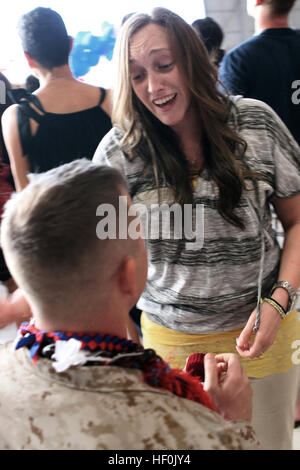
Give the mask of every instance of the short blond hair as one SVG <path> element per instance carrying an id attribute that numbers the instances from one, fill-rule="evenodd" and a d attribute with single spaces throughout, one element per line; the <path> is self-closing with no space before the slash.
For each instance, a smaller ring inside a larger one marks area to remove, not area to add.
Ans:
<path id="1" fill-rule="evenodd" d="M 96 211 L 99 204 L 112 204 L 118 214 L 119 196 L 127 190 L 127 185 L 119 171 L 114 168 L 97 164 L 85 159 L 80 159 L 38 175 L 30 175 L 30 184 L 22 191 L 13 195 L 5 208 L 1 230 L 1 241 L 8 266 L 18 285 L 42 307 L 48 306 L 53 310 L 62 303 L 69 304 L 84 290 L 94 289 L 96 280 L 102 277 L 104 283 L 106 278 L 119 262 L 119 258 L 129 246 L 122 240 L 99 240 L 96 234 L 97 218 Z M 115 249 L 121 244 L 123 249 Z"/>
<path id="2" fill-rule="evenodd" d="M 271 15 L 276 16 L 274 17 L 280 16 L 284 16 L 288 14 L 289 14 L 296 2 L 296 0 L 262 0 L 262 4 L 267 5 L 269 7 Z"/>

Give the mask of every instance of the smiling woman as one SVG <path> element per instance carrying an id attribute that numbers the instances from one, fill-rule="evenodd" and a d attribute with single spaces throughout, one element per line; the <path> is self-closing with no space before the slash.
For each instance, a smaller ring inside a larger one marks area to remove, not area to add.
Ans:
<path id="1" fill-rule="evenodd" d="M 151 23 L 133 36 L 130 46 L 130 68 L 133 91 L 146 108 L 163 123 L 169 126 L 175 131 L 182 133 L 186 133 L 190 127 L 190 114 L 194 112 L 191 103 L 191 97 L 185 82 L 185 79 L 177 65 L 176 59 L 169 43 L 168 37 L 166 33 L 160 26 Z"/>

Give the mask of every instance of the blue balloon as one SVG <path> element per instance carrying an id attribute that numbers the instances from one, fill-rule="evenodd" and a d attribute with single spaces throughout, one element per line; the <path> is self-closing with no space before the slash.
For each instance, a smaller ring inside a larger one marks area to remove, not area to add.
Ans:
<path id="1" fill-rule="evenodd" d="M 88 31 L 86 32 L 82 31 L 78 32 L 74 40 L 73 48 L 70 57 L 70 66 L 73 73 L 76 78 L 84 76 L 89 72 L 90 68 L 97 65 L 102 55 L 111 61 L 116 40 L 115 37 L 115 33 L 114 26 L 106 21 L 102 25 L 103 36 L 94 36 Z"/>

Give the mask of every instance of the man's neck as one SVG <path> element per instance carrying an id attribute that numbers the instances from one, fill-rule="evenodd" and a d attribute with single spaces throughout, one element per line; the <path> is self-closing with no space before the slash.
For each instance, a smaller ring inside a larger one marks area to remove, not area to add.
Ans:
<path id="1" fill-rule="evenodd" d="M 262 13 L 256 17 L 255 22 L 255 33 L 258 34 L 262 32 L 262 31 L 266 29 L 283 28 L 290 28 L 288 21 L 288 17 L 287 16 L 283 17 L 270 17 L 269 15 L 265 15 Z"/>
<path id="2" fill-rule="evenodd" d="M 128 315 L 126 311 L 117 309 L 112 312 L 107 310 L 101 311 L 98 310 L 94 315 L 87 315 L 83 318 L 78 315 L 71 317 L 68 315 L 65 316 L 61 315 L 55 316 L 55 319 L 49 320 L 50 316 L 49 314 L 41 314 L 41 312 L 36 313 L 33 307 L 32 310 L 36 327 L 41 330 L 46 332 L 59 331 L 64 332 L 69 331 L 74 333 L 78 332 L 93 333 L 99 332 L 123 338 L 127 338 L 128 334 Z M 58 321 L 57 318 L 65 318 L 62 321 Z"/>

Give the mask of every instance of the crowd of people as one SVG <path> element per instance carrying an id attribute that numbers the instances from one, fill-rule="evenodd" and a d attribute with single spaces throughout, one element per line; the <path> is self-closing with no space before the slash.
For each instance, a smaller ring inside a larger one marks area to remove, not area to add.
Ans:
<path id="1" fill-rule="evenodd" d="M 212 17 L 189 24 L 166 8 L 156 8 L 150 13 L 131 13 L 122 22 L 114 52 L 116 70 L 113 91 L 92 86 L 74 79 L 68 62 L 72 41 L 58 12 L 40 7 L 21 17 L 19 31 L 25 56 L 37 81 L 34 92 L 29 86 L 9 92 L 13 102 L 2 115 L 3 142 L 9 158 L 15 190 L 5 206 L 1 224 L 1 245 L 9 273 L 16 287 L 11 295 L 0 303 L 0 326 L 15 322 L 20 326 L 15 342 L 0 347 L 1 379 L 1 414 L 0 447 L 7 449 L 291 449 L 300 371 L 295 362 L 293 345 L 300 339 L 300 322 L 295 308 L 296 292 L 300 285 L 300 151 L 294 125 L 299 112 L 288 104 L 282 115 L 265 96 L 254 96 L 255 89 L 243 89 L 235 66 L 245 56 L 248 65 L 248 43 L 226 54 L 222 47 L 224 33 Z M 260 42 L 280 38 L 278 54 L 285 48 L 286 76 L 295 81 L 300 66 L 287 65 L 297 46 L 298 35 L 287 24 L 294 0 L 252 0 L 259 35 L 249 41 L 249 54 L 253 51 L 255 82 L 258 88 Z M 284 242 L 281 248 L 272 226 L 274 213 L 284 230 Z M 284 94 L 287 81 L 276 81 Z M 160 223 L 167 212 L 167 227 Z M 239 82 L 238 88 L 230 89 L 230 84 Z"/>

